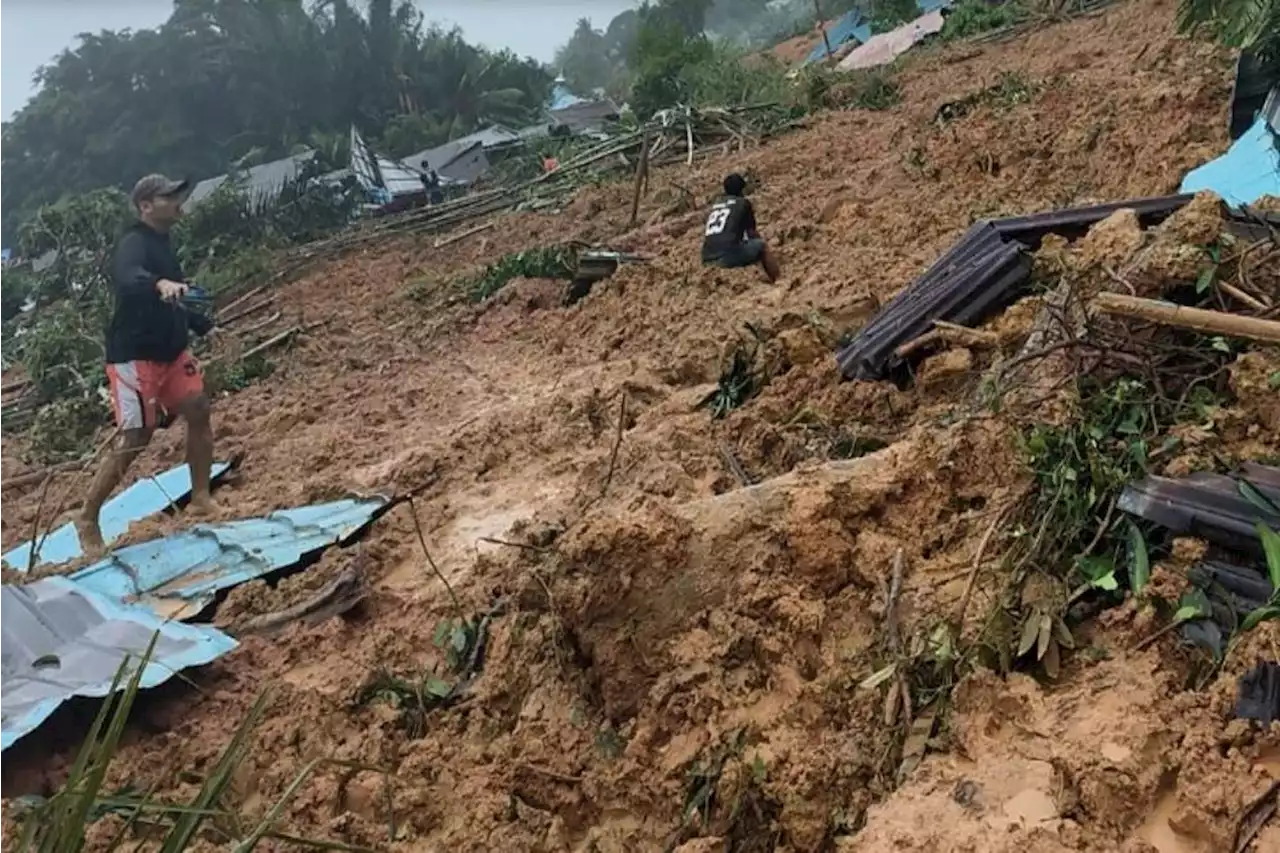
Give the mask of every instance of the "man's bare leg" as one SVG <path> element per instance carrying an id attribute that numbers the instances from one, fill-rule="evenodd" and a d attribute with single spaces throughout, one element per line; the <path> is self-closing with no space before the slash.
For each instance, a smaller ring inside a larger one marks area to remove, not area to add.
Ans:
<path id="1" fill-rule="evenodd" d="M 210 413 L 211 407 L 207 396 L 202 394 L 188 399 L 178 406 L 178 412 L 186 421 L 186 457 L 190 472 L 192 487 L 189 509 L 197 514 L 211 514 L 220 509 L 211 496 L 211 471 L 213 459 L 213 439 Z"/>
<path id="2" fill-rule="evenodd" d="M 98 557 L 106 550 L 99 522 L 101 508 L 123 477 L 134 460 L 150 441 L 153 431 L 148 428 L 122 430 L 117 448 L 110 450 L 99 467 L 79 515 L 74 519 L 83 554 L 90 557 Z"/>
<path id="3" fill-rule="evenodd" d="M 766 245 L 762 251 L 760 258 L 760 262 L 770 282 L 776 282 L 780 276 L 780 266 L 777 257 L 771 249 Z"/>

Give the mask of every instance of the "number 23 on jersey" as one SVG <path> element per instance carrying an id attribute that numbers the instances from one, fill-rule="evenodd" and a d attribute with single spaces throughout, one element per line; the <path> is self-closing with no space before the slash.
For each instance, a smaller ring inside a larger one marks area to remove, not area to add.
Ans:
<path id="1" fill-rule="evenodd" d="M 710 213 L 704 231 L 704 236 L 712 236 L 717 235 L 723 232 L 730 216 L 731 208 L 726 207 L 714 207 Z"/>

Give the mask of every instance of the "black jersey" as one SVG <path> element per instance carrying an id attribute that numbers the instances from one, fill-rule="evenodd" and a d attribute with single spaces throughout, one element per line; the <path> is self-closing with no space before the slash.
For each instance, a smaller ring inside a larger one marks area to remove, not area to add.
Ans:
<path id="1" fill-rule="evenodd" d="M 702 261 L 707 262 L 718 260 L 726 250 L 743 242 L 747 234 L 756 230 L 756 223 L 753 207 L 749 200 L 740 196 L 722 196 L 712 207 L 704 225 L 704 241 L 702 247 Z"/>

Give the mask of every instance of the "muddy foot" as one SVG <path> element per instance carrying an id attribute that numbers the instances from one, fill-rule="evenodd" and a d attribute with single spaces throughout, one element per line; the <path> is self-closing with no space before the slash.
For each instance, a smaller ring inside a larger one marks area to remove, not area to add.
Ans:
<path id="1" fill-rule="evenodd" d="M 77 517 L 74 522 L 83 554 L 88 557 L 96 559 L 102 556 L 106 549 L 100 528 L 96 519 Z"/>
<path id="2" fill-rule="evenodd" d="M 223 507 L 210 497 L 199 498 L 193 495 L 187 507 L 187 512 L 193 516 L 202 517 L 206 517 L 218 514 Z"/>

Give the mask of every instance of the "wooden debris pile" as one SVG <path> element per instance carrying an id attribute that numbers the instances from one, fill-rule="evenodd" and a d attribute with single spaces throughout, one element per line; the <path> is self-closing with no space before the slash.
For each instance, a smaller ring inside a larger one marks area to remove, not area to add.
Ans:
<path id="1" fill-rule="evenodd" d="M 606 176 L 635 171 L 642 158 L 651 167 L 683 162 L 690 165 L 697 159 L 759 145 L 764 139 L 803 125 L 790 109 L 776 103 L 728 108 L 706 108 L 678 107 L 660 112 L 650 120 L 586 148 L 551 171 L 524 182 L 474 193 L 465 197 L 364 224 L 329 239 L 302 246 L 287 254 L 282 277 L 319 258 L 326 257 L 397 234 L 437 232 L 496 213 L 515 210 L 536 210 L 558 206 L 563 198 L 583 185 Z"/>

